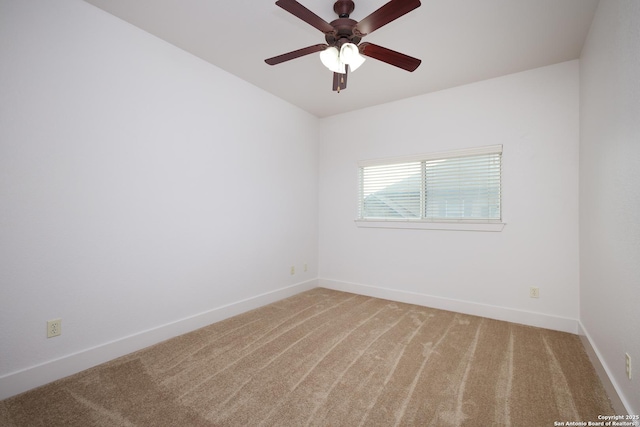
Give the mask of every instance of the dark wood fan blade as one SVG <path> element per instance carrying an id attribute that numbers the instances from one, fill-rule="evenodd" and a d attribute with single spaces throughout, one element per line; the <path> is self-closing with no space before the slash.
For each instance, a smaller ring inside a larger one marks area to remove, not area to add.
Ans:
<path id="1" fill-rule="evenodd" d="M 392 0 L 387 3 L 357 23 L 355 29 L 359 31 L 363 35 L 369 34 L 379 28 L 389 23 L 420 6 L 421 4 L 419 0 Z"/>
<path id="2" fill-rule="evenodd" d="M 346 89 L 347 83 L 347 77 L 348 69 L 347 67 L 344 74 L 338 73 L 333 72 L 333 91 L 337 91 L 338 93 L 342 90 Z"/>
<path id="3" fill-rule="evenodd" d="M 421 63 L 421 59 L 414 58 L 409 56 L 375 44 L 364 42 L 359 45 L 359 50 L 361 54 L 381 61 L 386 63 L 406 70 L 411 72 L 418 68 Z"/>
<path id="4" fill-rule="evenodd" d="M 312 12 L 304 6 L 295 0 L 278 0 L 275 4 L 280 7 L 326 34 L 334 31 L 334 28 L 327 22 Z"/>
<path id="5" fill-rule="evenodd" d="M 329 46 L 326 44 L 317 44 L 293 51 L 274 57 L 265 60 L 266 63 L 270 65 L 275 65 L 287 61 L 301 57 L 306 55 L 321 51 L 327 48 Z"/>

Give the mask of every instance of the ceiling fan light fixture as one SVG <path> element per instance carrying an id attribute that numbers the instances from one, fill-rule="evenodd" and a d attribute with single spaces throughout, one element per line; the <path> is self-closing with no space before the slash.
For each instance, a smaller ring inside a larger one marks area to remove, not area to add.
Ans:
<path id="1" fill-rule="evenodd" d="M 358 68 L 364 63 L 366 58 L 360 54 L 357 45 L 350 43 L 344 43 L 341 48 L 339 57 L 341 62 L 345 64 L 349 65 L 351 71 L 354 71 Z"/>
<path id="2" fill-rule="evenodd" d="M 414 71 L 422 62 L 418 59 L 366 41 L 358 46 L 363 37 L 392 22 L 421 5 L 421 0 L 389 0 L 383 5 L 359 21 L 352 20 L 349 16 L 355 7 L 354 0 L 335 0 L 334 10 L 338 15 L 338 19 L 328 22 L 317 15 L 296 0 L 277 0 L 276 5 L 320 31 L 324 34 L 326 43 L 316 44 L 264 60 L 269 65 L 274 65 L 314 53 L 320 53 L 320 58 L 323 64 L 330 70 L 334 72 L 334 81 L 333 90 L 338 92 L 342 89 L 346 89 L 346 74 L 348 70 L 354 71 L 366 61 L 364 56 L 378 60 L 410 72 Z"/>
<path id="3" fill-rule="evenodd" d="M 345 72 L 345 67 L 344 63 L 340 59 L 340 53 L 336 47 L 328 47 L 320 53 L 320 57 L 321 61 L 325 67 L 332 71 L 337 73 L 344 74 Z"/>

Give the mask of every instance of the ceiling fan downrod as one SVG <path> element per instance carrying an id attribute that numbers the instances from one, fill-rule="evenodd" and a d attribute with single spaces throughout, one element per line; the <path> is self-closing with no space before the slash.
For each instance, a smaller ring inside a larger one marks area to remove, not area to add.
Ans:
<path id="1" fill-rule="evenodd" d="M 330 22 L 330 24 L 334 30 L 325 34 L 325 40 L 329 46 L 337 47 L 339 50 L 343 43 L 352 43 L 357 45 L 361 40 L 361 34 L 356 30 L 357 21 L 348 18 L 355 8 L 355 3 L 351 0 L 337 0 L 334 5 L 334 12 L 340 17 Z"/>
<path id="2" fill-rule="evenodd" d="M 333 8 L 336 14 L 341 18 L 348 18 L 355 8 L 355 3 L 351 0 L 337 0 L 335 3 Z"/>

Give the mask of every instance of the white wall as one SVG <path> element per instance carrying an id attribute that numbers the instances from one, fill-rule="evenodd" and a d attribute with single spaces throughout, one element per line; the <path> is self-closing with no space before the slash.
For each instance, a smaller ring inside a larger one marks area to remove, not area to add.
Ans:
<path id="1" fill-rule="evenodd" d="M 317 276 L 317 118 L 290 105 L 80 0 L 0 0 L 0 355 L 0 398 L 215 320 L 231 304 L 246 309 L 287 295 L 314 284 Z M 45 321 L 62 317 L 62 336 L 50 340 L 45 337 Z M 296 265 L 298 274 L 290 276 L 289 266 Z"/>
<path id="2" fill-rule="evenodd" d="M 512 321 L 577 332 L 578 306 L 578 143 L 579 61 L 572 61 L 323 119 L 320 128 L 320 214 L 319 275 L 321 285 Z M 357 211 L 357 160 L 419 154 L 490 145 L 503 144 L 503 219 L 507 224 L 502 232 L 481 232 L 358 228 L 354 223 Z M 529 299 L 529 286 L 540 287 L 540 299 Z"/>
<path id="3" fill-rule="evenodd" d="M 600 2 L 581 57 L 581 91 L 580 112 L 581 116 L 580 171 L 580 254 L 581 276 L 580 303 L 582 325 L 614 383 L 628 411 L 633 414 L 640 414 L 640 158 L 640 3 L 636 0 L 604 0 Z M 632 380 L 626 378 L 624 352 L 632 356 Z"/>

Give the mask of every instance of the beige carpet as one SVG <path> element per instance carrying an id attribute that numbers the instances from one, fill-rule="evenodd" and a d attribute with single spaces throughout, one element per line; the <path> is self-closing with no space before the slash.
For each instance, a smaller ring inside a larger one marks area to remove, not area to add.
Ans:
<path id="1" fill-rule="evenodd" d="M 599 414 L 613 414 L 613 410 L 580 341 L 575 335 L 318 288 L 173 339 L 15 397 L 0 402 L 0 426 L 319 426 L 553 426 L 555 421 L 596 421 Z"/>

